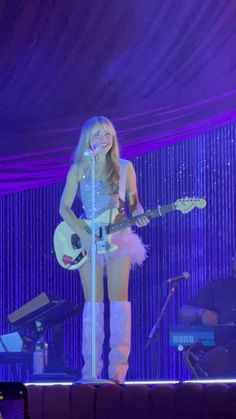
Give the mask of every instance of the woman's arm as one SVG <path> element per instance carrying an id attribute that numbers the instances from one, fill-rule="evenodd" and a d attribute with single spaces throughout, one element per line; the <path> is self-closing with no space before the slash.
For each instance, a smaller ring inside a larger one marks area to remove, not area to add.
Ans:
<path id="1" fill-rule="evenodd" d="M 187 305 L 182 306 L 179 311 L 179 318 L 181 321 L 189 323 L 200 322 L 204 325 L 217 325 L 218 323 L 218 317 L 216 312 L 208 309 L 189 305 L 185 304 Z"/>
<path id="2" fill-rule="evenodd" d="M 83 223 L 77 218 L 75 214 L 71 208 L 73 204 L 78 188 L 79 182 L 79 169 L 77 165 L 73 164 L 70 169 L 67 176 L 66 184 L 61 197 L 59 211 L 60 214 L 64 220 L 74 232 L 80 236 L 86 231 L 83 227 Z"/>
<path id="3" fill-rule="evenodd" d="M 144 213 L 144 209 L 139 201 L 138 194 L 137 190 L 136 175 L 133 165 L 130 161 L 128 164 L 127 172 L 126 187 L 126 194 L 128 198 L 128 200 L 130 211 L 133 217 L 134 216 L 139 215 Z M 149 223 L 149 219 L 145 216 L 144 216 L 138 220 L 137 221 L 137 226 L 140 227 L 147 225 Z"/>

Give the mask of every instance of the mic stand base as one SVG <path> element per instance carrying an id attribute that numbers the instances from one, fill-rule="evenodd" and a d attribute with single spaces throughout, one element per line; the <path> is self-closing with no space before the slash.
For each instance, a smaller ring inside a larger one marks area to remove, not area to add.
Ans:
<path id="1" fill-rule="evenodd" d="M 74 381 L 73 384 L 89 384 L 96 385 L 111 384 L 115 384 L 114 381 L 113 381 L 106 379 L 92 378 L 92 377 L 88 379 L 83 379 Z"/>

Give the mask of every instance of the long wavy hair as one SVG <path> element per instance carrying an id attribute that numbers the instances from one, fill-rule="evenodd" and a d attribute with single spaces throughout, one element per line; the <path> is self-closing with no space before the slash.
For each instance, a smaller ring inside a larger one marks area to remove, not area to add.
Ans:
<path id="1" fill-rule="evenodd" d="M 84 156 L 85 151 L 91 148 L 90 146 L 90 142 L 92 131 L 95 125 L 100 124 L 102 125 L 104 129 L 108 129 L 111 131 L 113 139 L 113 143 L 111 148 L 106 155 L 106 166 L 105 179 L 107 182 L 109 190 L 111 194 L 117 194 L 119 191 L 119 180 L 120 176 L 119 161 L 119 148 L 116 131 L 113 125 L 109 119 L 103 116 L 95 116 L 85 122 L 84 126 L 82 128 L 79 141 L 75 151 L 74 158 L 74 162 L 81 168 L 83 173 L 87 176 L 90 174 L 91 166 L 90 159 Z"/>

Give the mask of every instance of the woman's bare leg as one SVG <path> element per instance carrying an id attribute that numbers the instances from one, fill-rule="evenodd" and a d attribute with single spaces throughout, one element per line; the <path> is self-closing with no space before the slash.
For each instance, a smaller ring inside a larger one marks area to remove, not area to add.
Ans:
<path id="1" fill-rule="evenodd" d="M 128 301 L 128 297 L 129 277 L 131 264 L 130 261 L 130 257 L 118 260 L 111 260 L 107 263 L 106 268 L 107 272 L 108 290 L 109 301 Z"/>
<path id="2" fill-rule="evenodd" d="M 85 301 L 91 301 L 91 264 L 90 262 L 86 262 L 86 264 L 81 267 L 79 271 L 80 276 L 83 290 L 84 294 Z M 104 266 L 96 265 L 96 302 L 100 302 L 103 301 L 104 297 L 103 274 Z"/>

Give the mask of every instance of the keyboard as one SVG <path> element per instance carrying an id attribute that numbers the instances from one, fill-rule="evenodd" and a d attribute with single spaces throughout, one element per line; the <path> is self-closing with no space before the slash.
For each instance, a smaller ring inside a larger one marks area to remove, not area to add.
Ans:
<path id="1" fill-rule="evenodd" d="M 169 345 L 172 347 L 178 347 L 178 349 L 191 346 L 197 343 L 200 343 L 208 347 L 213 347 L 225 345 L 233 341 L 236 341 L 236 325 L 223 325 L 211 326 L 195 325 L 190 326 L 171 326 L 169 333 Z"/>

